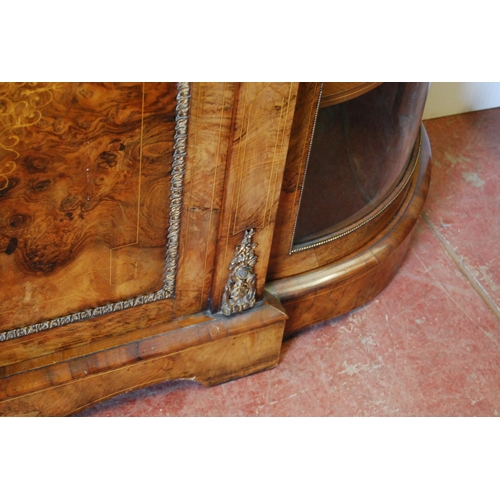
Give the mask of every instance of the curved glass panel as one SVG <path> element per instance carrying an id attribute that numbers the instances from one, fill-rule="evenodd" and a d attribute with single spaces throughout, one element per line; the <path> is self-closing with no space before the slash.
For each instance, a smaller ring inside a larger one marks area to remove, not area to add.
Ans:
<path id="1" fill-rule="evenodd" d="M 403 177 L 417 137 L 428 87 L 427 83 L 384 83 L 363 95 L 343 103 L 319 108 L 302 194 L 293 241 L 294 246 L 321 240 L 359 220 L 381 204 Z"/>

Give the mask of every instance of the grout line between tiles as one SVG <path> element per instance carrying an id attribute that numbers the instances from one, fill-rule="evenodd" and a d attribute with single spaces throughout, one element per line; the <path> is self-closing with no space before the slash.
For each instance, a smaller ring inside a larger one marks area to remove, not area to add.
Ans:
<path id="1" fill-rule="evenodd" d="M 426 213 L 421 213 L 422 218 L 428 226 L 433 234 L 439 241 L 445 250 L 455 263 L 467 280 L 491 310 L 498 320 L 500 321 L 500 309 L 498 306 L 481 284 L 475 277 L 464 262 L 462 258 L 458 255 L 449 242 L 445 238 L 430 219 Z"/>

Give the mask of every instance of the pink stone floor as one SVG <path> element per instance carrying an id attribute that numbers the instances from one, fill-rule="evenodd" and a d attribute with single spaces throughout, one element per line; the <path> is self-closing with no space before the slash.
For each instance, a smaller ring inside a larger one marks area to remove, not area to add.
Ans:
<path id="1" fill-rule="evenodd" d="M 417 226 L 409 253 L 396 277 L 380 295 L 365 306 L 337 319 L 306 329 L 283 345 L 280 365 L 275 369 L 211 388 L 187 381 L 167 382 L 123 395 L 97 405 L 77 416 L 493 416 L 499 416 L 500 409 L 500 108 L 431 120 L 425 123 L 433 149 L 433 173 L 428 201 Z"/>

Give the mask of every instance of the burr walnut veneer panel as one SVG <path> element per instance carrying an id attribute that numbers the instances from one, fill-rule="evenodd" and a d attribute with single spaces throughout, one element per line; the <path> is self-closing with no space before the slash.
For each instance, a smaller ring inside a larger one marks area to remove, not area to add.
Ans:
<path id="1" fill-rule="evenodd" d="M 1 84 L 0 89 L 0 265 L 2 280 L 0 291 L 0 332 L 159 290 L 162 286 L 168 225 L 168 196 L 174 137 L 176 94 L 176 84 L 94 84 L 59 83 L 55 84 Z"/>

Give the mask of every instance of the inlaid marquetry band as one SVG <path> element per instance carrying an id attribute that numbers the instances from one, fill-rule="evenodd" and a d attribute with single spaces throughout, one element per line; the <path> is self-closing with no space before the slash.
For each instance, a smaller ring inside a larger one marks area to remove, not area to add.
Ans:
<path id="1" fill-rule="evenodd" d="M 190 93 L 189 83 L 178 83 L 177 88 L 176 124 L 175 128 L 173 161 L 171 175 L 169 226 L 167 238 L 165 269 L 163 287 L 158 291 L 98 307 L 89 309 L 31 325 L 6 331 L 0 333 L 0 342 L 21 337 L 92 318 L 98 317 L 102 315 L 169 298 L 174 296 L 177 271 L 181 214 L 183 194 L 183 185 L 186 163 Z"/>

